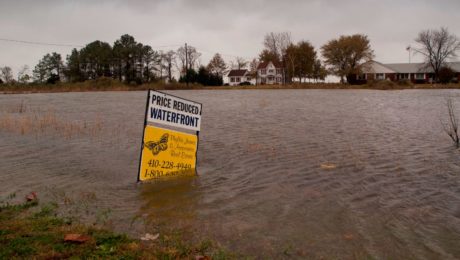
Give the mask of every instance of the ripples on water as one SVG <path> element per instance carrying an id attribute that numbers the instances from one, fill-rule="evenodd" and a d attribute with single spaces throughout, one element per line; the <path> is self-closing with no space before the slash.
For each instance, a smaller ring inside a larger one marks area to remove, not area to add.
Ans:
<path id="1" fill-rule="evenodd" d="M 38 115 L 52 108 L 56 122 L 65 122 L 59 126 L 34 133 L 0 129 L 0 195 L 4 197 L 13 192 L 21 196 L 32 190 L 38 191 L 47 200 L 58 200 L 62 204 L 79 205 L 73 213 L 94 218 L 109 208 L 115 229 L 137 235 L 160 225 L 191 228 L 198 236 L 214 238 L 228 248 L 259 257 L 334 258 L 348 259 L 373 257 L 387 259 L 460 259 L 460 153 L 442 130 L 440 118 L 446 115 L 445 98 L 449 96 L 459 100 L 460 92 L 452 90 L 365 91 L 361 90 L 236 90 L 232 91 L 174 91 L 175 95 L 203 103 L 203 119 L 198 162 L 200 176 L 196 178 L 137 185 L 136 180 L 146 92 L 117 92 L 11 95 L 0 96 L 0 120 L 8 115 L 10 121 L 28 114 Z M 27 110 L 19 114 L 16 108 L 23 100 Z M 75 130 L 70 136 L 65 134 L 69 127 Z"/>

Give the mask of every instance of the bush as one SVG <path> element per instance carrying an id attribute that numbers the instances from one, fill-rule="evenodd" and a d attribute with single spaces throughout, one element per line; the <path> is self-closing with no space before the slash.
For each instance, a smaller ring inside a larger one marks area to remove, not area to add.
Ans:
<path id="1" fill-rule="evenodd" d="M 91 81 L 92 80 L 86 81 L 97 88 L 106 87 L 110 87 L 120 83 L 118 81 L 108 77 L 101 77 L 96 79 Z"/>
<path id="2" fill-rule="evenodd" d="M 220 86 L 223 84 L 223 80 L 221 76 L 216 75 L 209 73 L 205 67 L 201 65 L 198 72 L 192 69 L 188 69 L 188 79 L 189 83 L 196 83 L 200 84 L 204 86 Z M 186 79 L 185 75 L 180 77 L 179 82 L 181 83 L 185 83 Z"/>
<path id="3" fill-rule="evenodd" d="M 239 83 L 239 86 L 246 86 L 251 85 L 251 83 L 247 81 Z"/>
<path id="4" fill-rule="evenodd" d="M 439 72 L 438 75 L 438 76 L 440 83 L 445 84 L 452 82 L 455 76 L 455 73 L 451 68 L 447 67 L 442 67 Z"/>
<path id="5" fill-rule="evenodd" d="M 410 80 L 406 79 L 401 79 L 403 80 L 399 80 L 398 83 L 399 86 L 413 86 L 413 84 Z"/>
<path id="6" fill-rule="evenodd" d="M 371 88 L 382 89 L 391 89 L 396 87 L 396 84 L 393 82 L 389 80 L 370 80 L 372 81 L 368 81 L 367 86 Z"/>
<path id="7" fill-rule="evenodd" d="M 60 81 L 60 77 L 56 74 L 50 74 L 52 75 L 48 78 L 46 83 L 49 84 L 55 84 Z"/>

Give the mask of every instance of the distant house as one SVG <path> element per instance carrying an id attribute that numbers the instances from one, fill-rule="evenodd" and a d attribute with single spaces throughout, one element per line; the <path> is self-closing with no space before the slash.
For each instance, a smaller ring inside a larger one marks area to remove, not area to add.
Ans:
<path id="1" fill-rule="evenodd" d="M 255 84 L 255 80 L 253 76 L 251 76 L 249 71 L 245 69 L 238 69 L 234 70 L 230 70 L 228 74 L 227 73 L 228 80 L 228 84 L 231 86 L 236 86 L 241 84 L 242 83 L 250 84 L 253 85 Z"/>
<path id="2" fill-rule="evenodd" d="M 280 65 L 270 61 L 268 62 L 263 62 L 258 65 L 257 70 L 257 84 L 283 84 L 284 82 L 284 74 L 283 67 Z"/>
<path id="3" fill-rule="evenodd" d="M 432 68 L 428 68 L 422 63 L 399 63 L 385 64 L 375 61 L 371 61 L 363 68 L 363 73 L 359 75 L 355 75 L 356 78 L 352 80 L 354 80 L 358 83 L 365 83 L 369 81 L 376 80 L 388 80 L 393 81 L 408 80 L 414 83 L 430 83 L 433 81 L 434 75 Z M 456 73 L 456 77 L 457 81 L 460 80 L 460 62 L 449 62 L 445 64 L 450 68 Z"/>

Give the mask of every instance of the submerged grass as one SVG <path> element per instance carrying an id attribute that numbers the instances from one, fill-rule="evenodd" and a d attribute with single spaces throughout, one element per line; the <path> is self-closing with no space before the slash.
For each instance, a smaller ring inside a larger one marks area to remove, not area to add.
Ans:
<path id="1" fill-rule="evenodd" d="M 70 221 L 57 217 L 55 210 L 58 204 L 43 205 L 40 210 L 36 210 L 39 205 L 38 200 L 14 205 L 2 203 L 0 207 L 0 259 L 60 259 L 64 258 L 89 259 L 194 259 L 198 257 L 209 257 L 204 259 L 234 259 L 238 257 L 224 250 L 212 241 L 204 240 L 194 244 L 183 239 L 180 231 L 160 235 L 158 239 L 151 241 L 143 241 L 131 238 L 123 234 L 118 234 L 108 230 L 80 224 L 75 224 Z M 83 234 L 90 239 L 83 243 L 73 243 L 64 241 L 65 234 Z"/>
<path id="2" fill-rule="evenodd" d="M 54 108 L 50 107 L 45 108 L 41 107 L 33 107 L 29 105 L 25 105 L 23 99 L 20 103 L 4 104 L 0 106 L 0 131 L 9 132 L 24 135 L 30 134 L 39 135 L 53 134 L 64 138 L 69 139 L 80 136 L 86 136 L 95 137 L 103 132 L 104 124 L 102 117 L 98 116 L 93 120 L 90 121 L 85 119 L 77 120 L 70 120 L 58 116 Z"/>
<path id="3" fill-rule="evenodd" d="M 97 118 L 94 122 L 82 121 L 67 121 L 62 119 L 57 116 L 54 110 L 50 109 L 45 111 L 36 111 L 16 113 L 0 110 L 0 130 L 11 132 L 23 135 L 30 134 L 38 134 L 55 133 L 67 139 L 71 139 L 72 137 L 85 135 L 94 136 L 102 131 L 103 124 L 101 120 Z"/>

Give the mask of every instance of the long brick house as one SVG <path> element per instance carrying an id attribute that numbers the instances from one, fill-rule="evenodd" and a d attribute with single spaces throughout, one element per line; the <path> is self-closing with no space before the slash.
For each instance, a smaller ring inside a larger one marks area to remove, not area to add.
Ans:
<path id="1" fill-rule="evenodd" d="M 399 63 L 385 64 L 375 61 L 371 61 L 364 68 L 362 74 L 356 75 L 356 79 L 355 79 L 357 83 L 365 83 L 372 80 L 389 80 L 394 81 L 405 80 L 409 80 L 414 83 L 420 84 L 421 83 L 430 83 L 433 81 L 434 75 L 432 68 L 428 68 L 422 63 Z M 445 64 L 456 73 L 456 81 L 460 81 L 460 62 L 449 62 Z"/>

